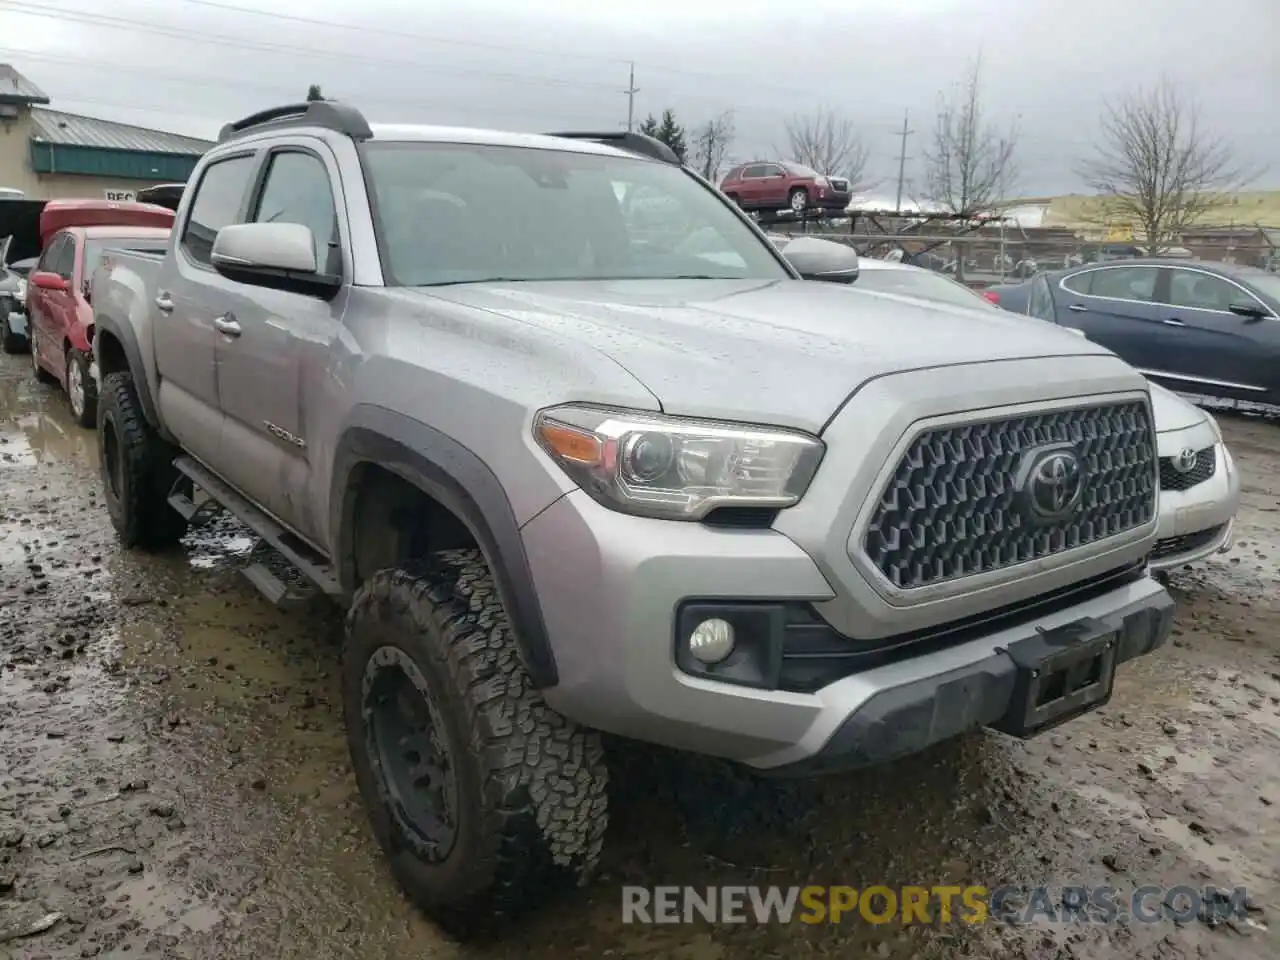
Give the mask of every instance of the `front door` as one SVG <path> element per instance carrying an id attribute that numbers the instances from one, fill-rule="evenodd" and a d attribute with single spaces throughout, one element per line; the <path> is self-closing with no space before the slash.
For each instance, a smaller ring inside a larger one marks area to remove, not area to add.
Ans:
<path id="1" fill-rule="evenodd" d="M 1158 267 L 1143 265 L 1096 266 L 1062 277 L 1054 293 L 1059 324 L 1084 330 L 1089 339 L 1113 351 L 1128 363 L 1140 368 L 1158 365 L 1167 351 L 1173 347 L 1172 340 L 1160 323 L 1160 307 L 1157 301 Z"/>
<path id="2" fill-rule="evenodd" d="M 770 164 L 764 170 L 761 185 L 761 195 L 764 205 L 771 207 L 780 207 L 785 206 L 788 200 L 787 189 L 788 180 L 783 169 L 775 164 Z"/>
<path id="3" fill-rule="evenodd" d="M 220 334 L 217 347 L 218 392 L 224 417 L 223 455 L 227 478 L 303 536 L 318 542 L 328 518 L 312 515 L 312 505 L 327 501 L 310 491 L 311 423 L 302 372 L 324 368 L 339 332 L 346 295 L 326 301 L 316 296 L 241 284 L 237 293 L 225 301 L 226 313 L 223 324 L 234 323 L 234 332 Z M 343 256 L 336 212 L 339 179 L 335 160 L 300 144 L 275 148 L 269 156 L 261 188 L 249 207 L 248 220 L 307 225 L 315 239 L 321 271 L 343 275 Z"/>
<path id="4" fill-rule="evenodd" d="M 220 462 L 222 413 L 219 408 L 215 354 L 218 336 L 213 321 L 227 309 L 225 299 L 239 287 L 219 275 L 211 265 L 212 245 L 219 229 L 242 219 L 255 166 L 254 154 L 250 152 L 216 162 L 204 170 L 180 228 L 180 238 L 171 255 L 165 258 L 154 294 L 152 330 L 165 424 L 190 452 L 211 466 Z"/>
<path id="5" fill-rule="evenodd" d="M 1161 309 L 1161 322 L 1175 333 L 1182 346 L 1173 362 L 1161 371 L 1177 388 L 1189 392 L 1251 400 L 1280 390 L 1280 320 L 1247 289 L 1223 277 L 1198 268 L 1168 268 L 1167 302 Z M 1266 318 L 1244 317 L 1230 311 L 1231 304 L 1246 301 L 1268 313 Z"/>

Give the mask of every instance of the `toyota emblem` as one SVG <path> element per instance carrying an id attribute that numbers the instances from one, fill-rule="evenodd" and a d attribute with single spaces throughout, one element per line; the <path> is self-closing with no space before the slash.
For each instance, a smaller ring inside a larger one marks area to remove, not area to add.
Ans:
<path id="1" fill-rule="evenodd" d="M 1080 460 L 1073 447 L 1067 444 L 1033 450 L 1025 456 L 1019 474 L 1018 492 L 1030 519 L 1041 524 L 1054 523 L 1065 519 L 1074 513 L 1082 497 L 1084 481 Z"/>
<path id="2" fill-rule="evenodd" d="M 1197 452 L 1190 448 L 1183 448 L 1176 457 L 1171 458 L 1173 468 L 1179 473 L 1186 473 L 1193 469 L 1196 465 L 1198 458 Z"/>

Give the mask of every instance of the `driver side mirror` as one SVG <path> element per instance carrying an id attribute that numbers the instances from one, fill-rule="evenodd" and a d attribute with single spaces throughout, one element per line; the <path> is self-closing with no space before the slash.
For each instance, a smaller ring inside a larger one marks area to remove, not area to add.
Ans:
<path id="1" fill-rule="evenodd" d="M 1249 321 L 1254 321 L 1266 318 L 1269 314 L 1259 303 L 1251 301 L 1237 301 L 1231 303 L 1228 308 L 1230 312 Z"/>
<path id="2" fill-rule="evenodd" d="M 842 243 L 810 237 L 794 237 L 781 248 L 784 257 L 803 279 L 849 284 L 853 283 L 859 275 L 858 255 L 852 247 Z"/>
<path id="3" fill-rule="evenodd" d="M 256 222 L 230 225 L 218 231 L 211 253 L 211 264 L 218 273 L 238 282 L 331 298 L 341 288 L 342 277 L 320 273 L 314 237 L 310 229 L 304 225 L 292 223 Z"/>
<path id="4" fill-rule="evenodd" d="M 66 279 L 55 273 L 41 270 L 33 272 L 30 276 L 29 281 L 30 285 L 38 289 L 49 291 L 65 291 L 69 289 L 69 284 Z"/>

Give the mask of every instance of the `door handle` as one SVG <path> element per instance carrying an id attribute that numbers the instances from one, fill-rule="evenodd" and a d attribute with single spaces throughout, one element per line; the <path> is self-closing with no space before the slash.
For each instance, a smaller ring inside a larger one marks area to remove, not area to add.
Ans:
<path id="1" fill-rule="evenodd" d="M 1166 325 L 1178 327 L 1186 327 L 1185 323 L 1179 319 L 1175 318 L 1168 318 L 1161 321 Z"/>
<path id="2" fill-rule="evenodd" d="M 214 319 L 213 324 L 216 329 L 221 333 L 229 337 L 237 337 L 241 335 L 242 329 L 234 317 L 230 312 Z"/>
<path id="3" fill-rule="evenodd" d="M 1088 310 L 1086 306 L 1079 304 L 1073 304 L 1068 307 L 1068 309 L 1073 312 L 1084 312 Z"/>
<path id="4" fill-rule="evenodd" d="M 162 291 L 157 294 L 154 301 L 156 308 L 165 313 L 173 312 L 174 307 L 174 303 L 168 291 Z"/>

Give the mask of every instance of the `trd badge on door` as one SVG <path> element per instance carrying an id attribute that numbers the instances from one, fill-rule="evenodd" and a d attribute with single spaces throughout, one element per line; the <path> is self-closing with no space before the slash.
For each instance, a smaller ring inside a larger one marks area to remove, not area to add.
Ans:
<path id="1" fill-rule="evenodd" d="M 305 448 L 305 442 L 302 438 L 298 437 L 281 427 L 268 421 L 264 421 L 264 425 L 271 434 L 277 438 L 285 442 L 300 448 Z"/>

